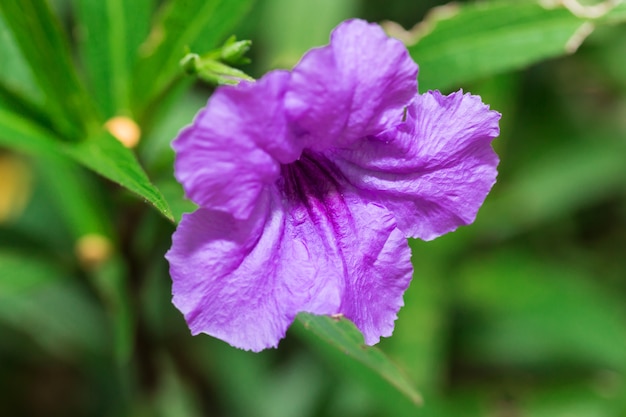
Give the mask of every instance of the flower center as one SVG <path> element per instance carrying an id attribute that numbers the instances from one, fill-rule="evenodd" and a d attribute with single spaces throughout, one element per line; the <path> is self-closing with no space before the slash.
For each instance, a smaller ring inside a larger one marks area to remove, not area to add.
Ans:
<path id="1" fill-rule="evenodd" d="M 281 166 L 281 178 L 278 185 L 291 208 L 295 222 L 304 221 L 307 214 L 317 225 L 326 224 L 337 232 L 345 223 L 351 219 L 351 215 L 344 199 L 343 186 L 338 180 L 342 175 L 335 166 L 322 155 L 308 151 L 304 151 L 300 158 L 295 162 Z"/>

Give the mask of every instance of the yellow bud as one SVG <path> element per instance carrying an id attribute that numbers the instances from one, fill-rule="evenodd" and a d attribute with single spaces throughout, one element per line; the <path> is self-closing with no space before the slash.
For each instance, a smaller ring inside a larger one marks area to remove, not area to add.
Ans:
<path id="1" fill-rule="evenodd" d="M 117 116 L 108 120 L 105 124 L 105 128 L 127 148 L 134 148 L 139 142 L 141 135 L 141 130 L 135 121 L 128 117 L 124 116 Z"/>
<path id="2" fill-rule="evenodd" d="M 23 210 L 28 202 L 32 187 L 32 173 L 28 165 L 21 159 L 16 156 L 9 153 L 0 153 L 0 223 L 6 222 L 13 218 L 17 217 Z"/>
<path id="3" fill-rule="evenodd" d="M 75 253 L 81 264 L 88 269 L 92 269 L 97 267 L 107 260 L 111 256 L 113 249 L 111 242 L 107 237 L 95 233 L 85 235 L 78 239 L 75 245 Z"/>

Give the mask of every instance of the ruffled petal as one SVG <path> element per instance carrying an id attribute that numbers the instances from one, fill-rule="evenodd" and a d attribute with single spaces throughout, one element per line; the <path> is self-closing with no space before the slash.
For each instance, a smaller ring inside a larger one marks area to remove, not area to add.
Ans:
<path id="1" fill-rule="evenodd" d="M 363 334 L 366 345 L 378 344 L 380 337 L 388 337 L 392 334 L 399 309 L 404 305 L 403 294 L 408 287 L 413 273 L 410 248 L 404 235 L 396 226 L 395 220 L 389 211 L 373 203 L 366 204 L 361 200 L 351 201 L 348 197 L 346 201 L 350 208 L 354 223 L 351 237 L 342 241 L 342 251 L 346 259 L 346 278 L 348 283 L 344 292 L 339 312 L 351 320 Z"/>
<path id="2" fill-rule="evenodd" d="M 327 154 L 356 188 L 373 201 L 377 201 L 394 212 L 399 229 L 407 236 L 430 240 L 474 221 L 477 211 L 496 180 L 498 159 L 490 144 L 499 133 L 498 123 L 500 115 L 481 102 L 480 97 L 459 92 L 446 96 L 434 91 L 416 97 L 408 109 L 406 122 L 375 137 L 367 137 L 356 143 L 349 149 L 329 150 Z"/>
<path id="3" fill-rule="evenodd" d="M 341 24 L 333 31 L 329 45 L 309 51 L 293 70 L 285 105 L 290 118 L 298 126 L 299 132 L 308 138 L 308 147 L 315 150 L 322 150 L 332 146 L 344 146 L 361 137 L 376 134 L 401 121 L 404 108 L 417 93 L 417 66 L 410 57 L 405 47 L 400 41 L 388 37 L 379 26 L 360 20 L 351 20 Z"/>
<path id="4" fill-rule="evenodd" d="M 412 274 L 411 254 L 405 236 L 397 229 L 394 215 L 383 207 L 359 196 L 333 164 L 321 155 L 305 151 L 299 161 L 284 169 L 284 191 L 292 220 L 291 238 L 302 242 L 314 256 L 320 277 L 331 277 L 341 281 L 341 303 L 332 314 L 341 314 L 353 321 L 363 334 L 367 344 L 376 344 L 381 336 L 391 336 L 398 311 L 403 304 L 403 294 L 410 282 Z M 309 312 L 320 314 L 329 314 L 311 309 L 302 309 Z"/>
<path id="5" fill-rule="evenodd" d="M 317 275 L 317 268 L 302 242 L 289 240 L 285 215 L 280 205 L 280 198 L 266 189 L 258 205 L 247 220 L 237 220 L 227 213 L 204 209 L 185 215 L 173 237 L 173 244 L 166 256 L 170 264 L 170 271 L 173 281 L 173 303 L 184 315 L 192 334 L 207 333 L 242 349 L 257 351 L 276 346 L 299 311 L 304 307 L 311 306 L 317 311 L 328 313 L 334 312 L 339 304 L 339 290 L 333 285 L 333 281 Z"/>
<path id="6" fill-rule="evenodd" d="M 229 212 L 236 218 L 244 219 L 251 213 L 263 188 L 277 179 L 281 163 L 288 163 L 298 158 L 303 148 L 292 135 L 286 121 L 283 105 L 283 100 L 290 73 L 276 70 L 254 83 L 243 82 L 239 85 L 218 88 L 206 106 L 196 117 L 192 125 L 184 129 L 172 144 L 176 152 L 175 175 L 182 184 L 188 197 L 198 205 Z"/>
<path id="7" fill-rule="evenodd" d="M 389 336 L 412 274 L 408 244 L 396 225 L 392 214 L 382 207 L 364 201 L 356 194 L 342 188 L 333 175 L 331 166 L 304 156 L 279 188 L 268 187 L 259 198 L 259 203 L 247 220 L 237 220 L 227 213 L 204 209 L 185 215 L 174 235 L 172 249 L 167 253 L 173 284 L 173 303 L 184 315 L 193 334 L 207 333 L 240 348 L 256 351 L 277 345 L 298 312 L 307 312 L 320 315 L 341 314 L 352 320 L 363 333 L 367 344 L 376 343 L 381 336 Z M 330 182 L 318 183 L 319 177 L 326 177 Z"/>

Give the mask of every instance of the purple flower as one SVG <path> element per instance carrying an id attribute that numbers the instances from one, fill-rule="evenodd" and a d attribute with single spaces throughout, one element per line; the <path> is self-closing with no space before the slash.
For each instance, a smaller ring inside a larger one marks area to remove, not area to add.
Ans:
<path id="1" fill-rule="evenodd" d="M 175 172 L 188 197 L 201 207 L 195 212 L 184 216 L 174 236 L 172 248 L 167 254 L 173 283 L 173 303 L 184 315 L 193 334 L 206 333 L 222 339 L 236 347 L 256 351 L 276 346 L 299 311 L 324 315 L 341 314 L 353 321 L 363 334 L 367 344 L 376 344 L 381 336 L 390 336 L 413 272 L 406 237 L 430 240 L 471 222 L 496 179 L 498 159 L 490 144 L 497 135 L 500 115 L 483 104 L 479 97 L 459 92 L 445 96 L 436 91 L 417 94 L 417 67 L 401 42 L 387 37 L 378 25 L 350 19 L 333 31 L 329 45 L 309 51 L 292 71 L 272 71 L 259 80 L 217 89 L 207 105 L 172 144 L 177 154 Z"/>

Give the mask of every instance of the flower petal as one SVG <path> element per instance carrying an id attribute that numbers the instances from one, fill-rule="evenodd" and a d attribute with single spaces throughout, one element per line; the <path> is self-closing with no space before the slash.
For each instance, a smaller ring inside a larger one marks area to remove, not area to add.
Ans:
<path id="1" fill-rule="evenodd" d="M 298 312 L 318 314 L 342 314 L 354 321 L 364 334 L 366 343 L 373 344 L 382 336 L 389 336 L 412 274 L 408 244 L 400 231 L 396 228 L 393 216 L 385 208 L 364 202 L 358 195 L 349 192 L 339 193 L 338 188 L 318 187 L 315 172 L 303 170 L 299 191 L 308 193 L 304 201 L 273 186 L 264 190 L 255 209 L 246 220 L 237 220 L 227 213 L 204 209 L 185 215 L 174 235 L 172 249 L 167 253 L 173 284 L 173 302 L 184 315 L 193 334 L 204 332 L 226 341 L 236 347 L 257 351 L 277 345 Z M 306 167 L 315 170 L 321 166 L 314 164 Z"/>
<path id="2" fill-rule="evenodd" d="M 350 207 L 354 222 L 351 238 L 342 241 L 344 255 L 348 260 L 346 267 L 346 277 L 348 281 L 339 312 L 354 322 L 364 336 L 365 344 L 372 345 L 378 343 L 381 337 L 391 336 L 399 309 L 404 305 L 403 294 L 408 287 L 413 273 L 410 248 L 404 235 L 396 226 L 395 218 L 385 209 L 372 203 L 354 202 L 347 201 Z"/>
<path id="3" fill-rule="evenodd" d="M 431 240 L 460 226 L 473 222 L 478 210 L 495 181 L 497 174 L 498 157 L 491 147 L 491 142 L 499 133 L 498 122 L 500 114 L 491 110 L 481 102 L 480 97 L 459 92 L 446 96 L 434 91 L 416 97 L 408 109 L 406 123 L 375 137 L 365 138 L 346 150 L 330 150 L 328 155 L 354 186 L 374 201 L 379 202 L 394 212 L 399 228 L 408 236 Z"/>
<path id="4" fill-rule="evenodd" d="M 361 137 L 376 134 L 401 121 L 404 108 L 417 93 L 417 66 L 410 57 L 405 47 L 400 41 L 388 37 L 379 26 L 360 20 L 351 20 L 341 24 L 333 31 L 329 45 L 309 51 L 296 66 L 293 71 L 285 106 L 290 118 L 299 128 L 299 133 L 308 136 L 308 147 L 315 150 L 322 150 L 332 146 L 344 146 Z"/>
<path id="5" fill-rule="evenodd" d="M 184 315 L 193 334 L 206 333 L 219 338 L 238 348 L 256 351 L 276 346 L 299 310 L 310 299 L 318 311 L 333 312 L 340 301 L 337 292 L 331 285 L 313 287 L 311 281 L 316 275 L 316 268 L 309 258 L 306 249 L 300 242 L 291 242 L 286 235 L 285 213 L 277 205 L 281 201 L 266 190 L 254 212 L 245 220 L 239 220 L 226 213 L 200 208 L 194 213 L 185 215 L 173 237 L 173 246 L 166 256 L 170 264 L 170 273 L 173 279 L 173 303 Z"/>
<path id="6" fill-rule="evenodd" d="M 289 167 L 284 168 L 284 191 L 292 224 L 290 235 L 293 240 L 300 240 L 313 254 L 319 277 L 330 277 L 341 282 L 341 304 L 332 314 L 342 314 L 354 322 L 364 335 L 366 344 L 376 344 L 380 337 L 391 335 L 398 310 L 403 304 L 402 298 L 412 276 L 411 254 L 406 239 L 398 229 L 393 215 L 386 208 L 363 199 L 346 181 L 334 164 L 321 155 L 306 150 L 300 159 Z M 308 309 L 300 310 L 320 314 L 324 312 Z"/>
<path id="7" fill-rule="evenodd" d="M 229 212 L 236 218 L 246 218 L 252 211 L 259 195 L 265 186 L 275 181 L 279 174 L 281 163 L 288 163 L 298 158 L 303 148 L 291 134 L 284 115 L 283 98 L 290 73 L 276 70 L 254 83 L 243 82 L 237 86 L 227 86 L 218 88 L 206 106 L 196 117 L 192 125 L 184 129 L 173 143 L 176 153 L 175 174 L 190 199 L 201 206 Z"/>

